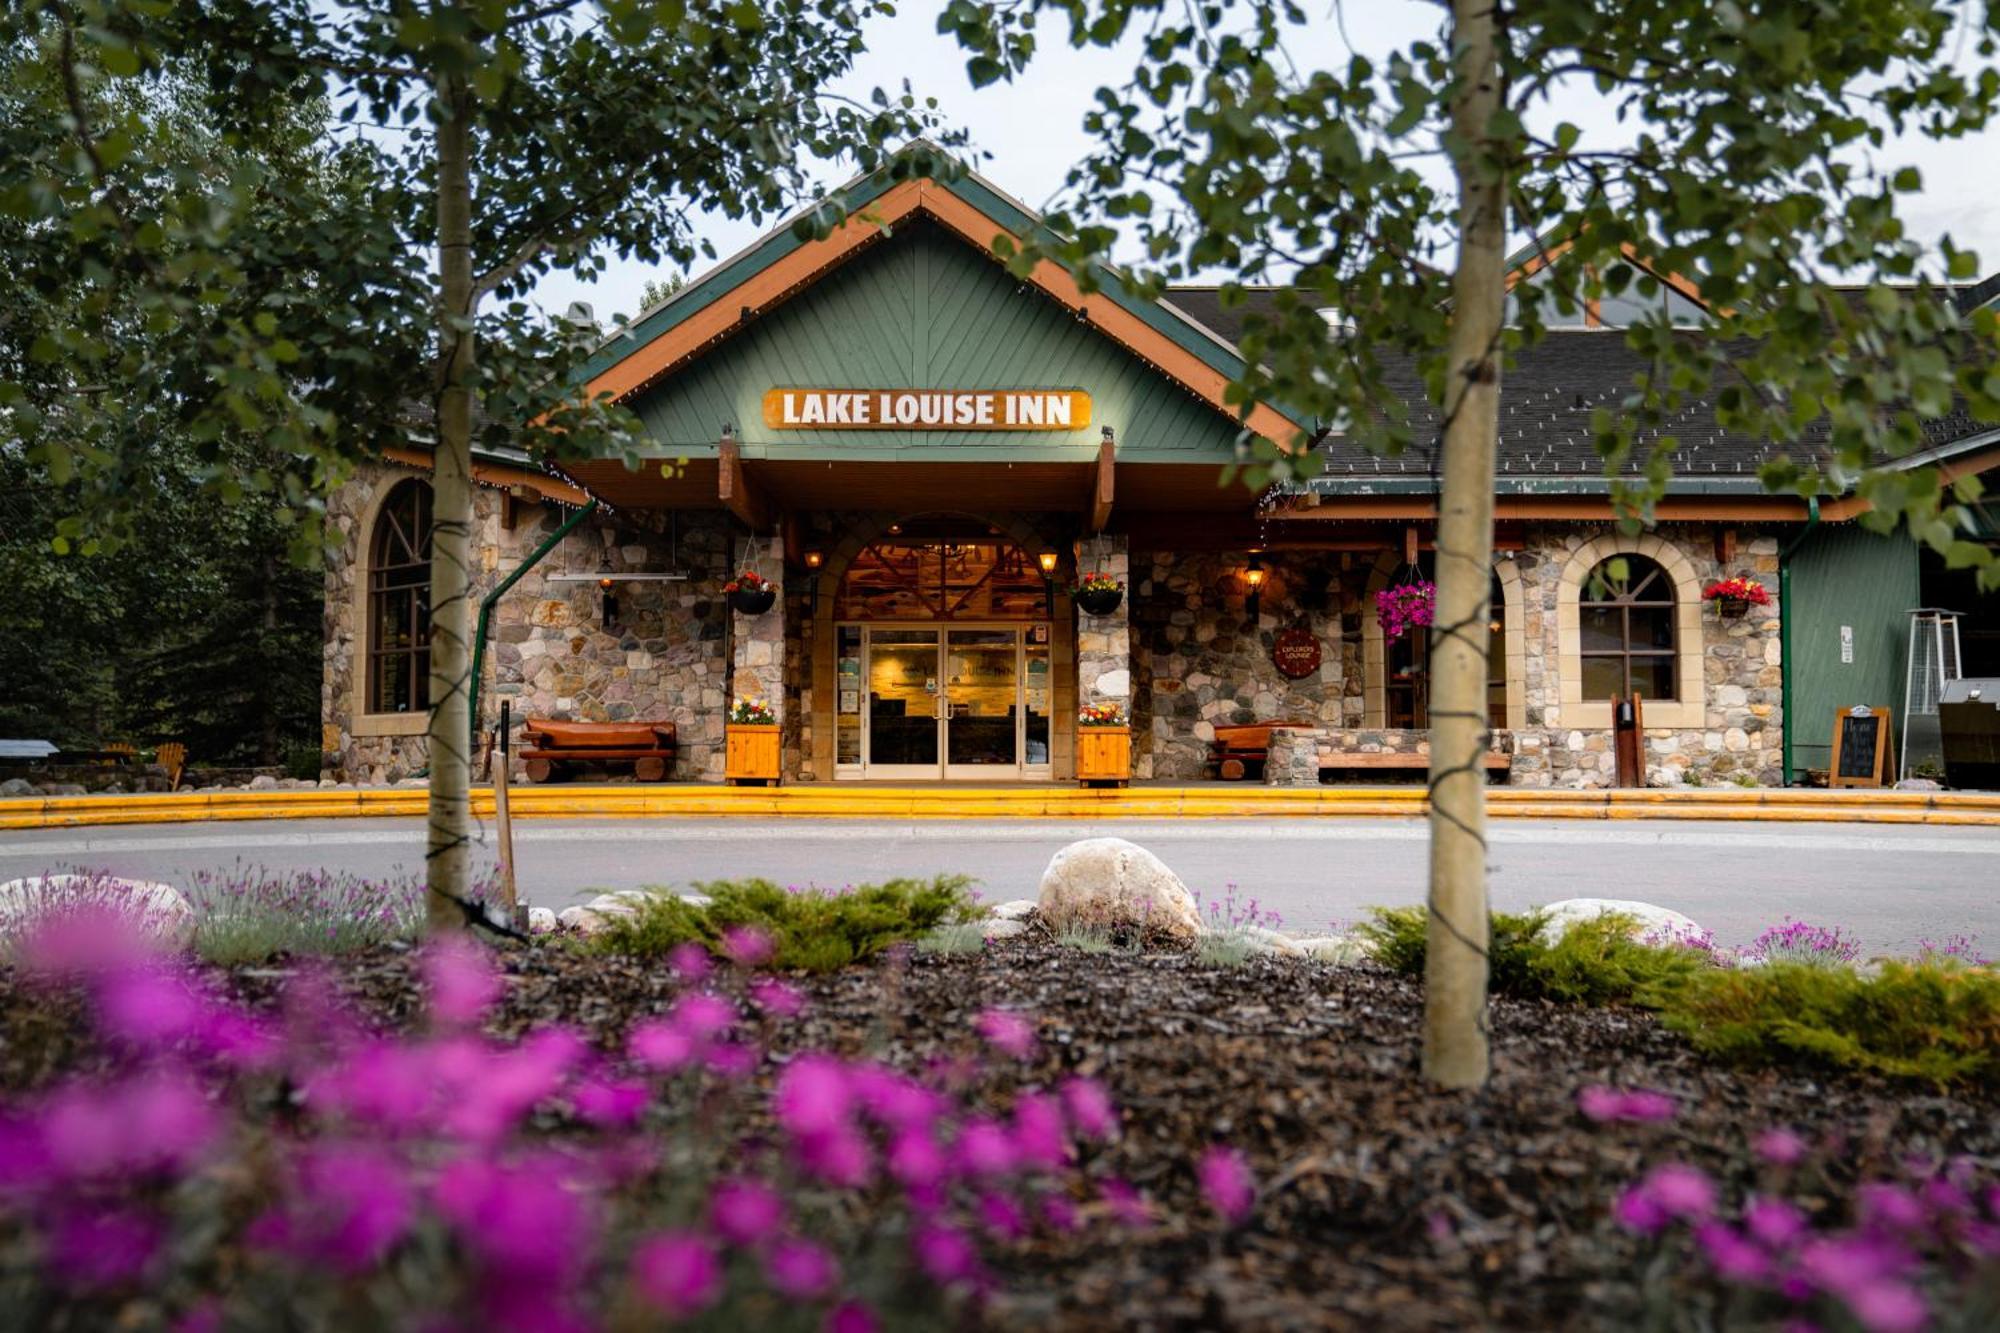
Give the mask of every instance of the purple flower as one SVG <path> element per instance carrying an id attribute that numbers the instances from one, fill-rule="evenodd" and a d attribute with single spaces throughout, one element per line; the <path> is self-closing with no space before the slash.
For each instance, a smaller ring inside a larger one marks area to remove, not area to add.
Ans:
<path id="1" fill-rule="evenodd" d="M 950 1171 L 949 1159 L 928 1129 L 910 1128 L 898 1132 L 890 1141 L 885 1165 L 890 1176 L 901 1184 L 911 1187 L 927 1187 L 939 1184 Z"/>
<path id="2" fill-rule="evenodd" d="M 975 1019 L 975 1029 L 991 1047 L 1012 1058 L 1024 1061 L 1032 1057 L 1036 1047 L 1035 1027 L 1029 1020 L 1014 1012 L 997 1008 L 988 1008 Z"/>
<path id="3" fill-rule="evenodd" d="M 307 1150 L 297 1162 L 294 1191 L 283 1211 L 265 1222 L 264 1240 L 295 1257 L 327 1264 L 341 1274 L 356 1275 L 378 1264 L 408 1231 L 413 1215 L 413 1202 L 400 1164 L 381 1151 L 363 1144 L 331 1144 Z"/>
<path id="4" fill-rule="evenodd" d="M 956 1160 L 965 1171 L 974 1176 L 996 1176 L 1010 1173 L 1018 1164 L 1018 1154 L 1012 1138 L 998 1122 L 982 1117 L 967 1120 L 961 1129 L 955 1147 Z"/>
<path id="5" fill-rule="evenodd" d="M 1769 1276 L 1771 1269 L 1770 1261 L 1762 1249 L 1727 1224 L 1711 1219 L 1697 1227 L 1695 1237 L 1715 1272 L 1726 1280 L 1739 1283 L 1760 1283 Z"/>
<path id="6" fill-rule="evenodd" d="M 1631 1185 L 1623 1191 L 1614 1205 L 1613 1216 L 1622 1227 L 1639 1235 L 1654 1235 L 1661 1231 L 1670 1220 L 1670 1215 L 1648 1189 L 1642 1185 Z"/>
<path id="7" fill-rule="evenodd" d="M 739 1042 L 719 1042 L 708 1047 L 703 1056 L 703 1063 L 710 1072 L 721 1078 L 734 1080 L 746 1077 L 755 1070 L 760 1055 L 756 1048 Z"/>
<path id="8" fill-rule="evenodd" d="M 1716 1203 L 1716 1190 L 1710 1178 L 1698 1168 L 1684 1164 L 1670 1163 L 1655 1167 L 1641 1183 L 1657 1204 L 1671 1216 L 1680 1220 L 1694 1222 L 1707 1219 L 1713 1213 Z"/>
<path id="9" fill-rule="evenodd" d="M 846 1067 L 834 1057 L 819 1053 L 806 1053 L 792 1060 L 778 1077 L 772 1100 L 773 1112 L 780 1124 L 795 1135 L 805 1135 L 845 1126 L 854 1099 Z"/>
<path id="10" fill-rule="evenodd" d="M 673 947 L 667 955 L 670 969 L 684 982 L 692 983 L 700 981 L 710 975 L 713 970 L 713 963 L 706 948 L 695 941 L 685 941 Z"/>
<path id="11" fill-rule="evenodd" d="M 723 1276 L 719 1257 L 710 1242 L 688 1231 L 668 1231 L 649 1238 L 637 1247 L 632 1262 L 633 1277 L 642 1296 L 671 1318 L 684 1318 L 704 1311 L 721 1296 Z"/>
<path id="12" fill-rule="evenodd" d="M 1919 1199 L 1901 1186 L 1880 1182 L 1861 1184 L 1857 1194 L 1859 1216 L 1865 1224 L 1887 1230 L 1908 1232 L 1923 1229 L 1927 1214 Z"/>
<path id="13" fill-rule="evenodd" d="M 808 1171 L 835 1185 L 845 1188 L 857 1188 L 867 1183 L 871 1170 L 871 1158 L 866 1141 L 850 1127 L 844 1124 L 834 1128 L 818 1130 L 799 1136 L 795 1145 L 797 1160 Z"/>
<path id="14" fill-rule="evenodd" d="M 1118 1117 L 1109 1094 L 1100 1082 L 1087 1077 L 1073 1077 L 1064 1081 L 1060 1089 L 1063 1106 L 1080 1135 L 1101 1140 L 1111 1140 L 1118 1133 Z"/>
<path id="15" fill-rule="evenodd" d="M 1675 1113 L 1675 1101 L 1665 1094 L 1645 1089 L 1622 1090 L 1600 1085 L 1593 1085 L 1582 1088 L 1576 1096 L 1580 1112 L 1588 1119 L 1596 1123 L 1657 1123 L 1672 1119 Z"/>
<path id="16" fill-rule="evenodd" d="M 459 1240 L 492 1274 L 505 1275 L 511 1287 L 557 1287 L 573 1279 L 588 1262 L 592 1229 L 582 1201 L 569 1185 L 569 1171 L 553 1154 L 540 1154 L 508 1165 L 481 1158 L 463 1158 L 445 1167 L 431 1193 L 438 1213 L 453 1228 Z"/>
<path id="17" fill-rule="evenodd" d="M 1784 1200 L 1772 1198 L 1756 1198 L 1744 1209 L 1743 1219 L 1745 1230 L 1760 1244 L 1771 1250 L 1779 1250 L 1789 1247 L 1803 1236 L 1809 1227 L 1805 1216 L 1796 1206 Z"/>
<path id="18" fill-rule="evenodd" d="M 1204 1196 L 1212 1207 L 1232 1224 L 1239 1223 L 1248 1216 L 1254 1203 L 1255 1195 L 1252 1175 L 1241 1153 L 1232 1148 L 1213 1146 L 1204 1153 L 1197 1166 L 1197 1176 Z"/>
<path id="19" fill-rule="evenodd" d="M 734 1005 L 718 996 L 704 993 L 686 995 L 674 1005 L 668 1016 L 669 1020 L 697 1041 L 707 1041 L 722 1035 L 736 1021 L 737 1013 Z"/>
<path id="20" fill-rule="evenodd" d="M 776 952 L 771 938 L 765 931 L 753 926 L 732 926 L 722 930 L 722 950 L 733 962 L 742 967 L 756 967 L 768 962 Z"/>
<path id="21" fill-rule="evenodd" d="M 791 1019 L 802 1014 L 806 1006 L 805 994 L 782 980 L 761 976 L 750 984 L 749 992 L 754 1002 L 764 1011 L 777 1017 Z"/>
<path id="22" fill-rule="evenodd" d="M 483 948 L 469 940 L 448 936 L 433 943 L 425 952 L 422 971 L 429 993 L 430 1011 L 439 1024 L 447 1027 L 475 1026 L 500 995 L 503 982 Z"/>
<path id="23" fill-rule="evenodd" d="M 634 1027 L 627 1038 L 627 1052 L 632 1059 L 660 1072 L 669 1073 L 677 1072 L 694 1063 L 699 1052 L 697 1041 L 677 1025 L 663 1020 L 653 1020 Z"/>
<path id="24" fill-rule="evenodd" d="M 1013 1142 L 1021 1162 L 1030 1167 L 1050 1171 L 1059 1170 L 1069 1159 L 1069 1147 L 1059 1106 L 1054 1098 L 1040 1092 L 1024 1092 L 1017 1099 L 1013 1114 Z"/>
<path id="25" fill-rule="evenodd" d="M 981 1271 L 977 1251 L 972 1243 L 962 1232 L 942 1224 L 928 1223 L 916 1227 L 911 1239 L 912 1252 L 921 1270 L 934 1282 L 946 1286 L 976 1280 Z"/>
<path id="26" fill-rule="evenodd" d="M 1072 1200 L 1063 1195 L 1051 1194 L 1042 1199 L 1042 1215 L 1049 1228 L 1061 1233 L 1073 1233 L 1082 1226 L 1081 1214 Z"/>
<path id="27" fill-rule="evenodd" d="M 830 1312 L 825 1324 L 825 1333 L 880 1333 L 881 1325 L 879 1320 L 867 1306 L 857 1301 L 850 1300 L 843 1303 Z"/>
<path id="28" fill-rule="evenodd" d="M 980 1197 L 977 1204 L 978 1215 L 988 1232 L 1004 1240 L 1018 1240 L 1028 1233 L 1028 1220 L 1024 1212 L 1011 1198 L 997 1193 L 987 1193 Z"/>
<path id="29" fill-rule="evenodd" d="M 1100 1198 L 1114 1221 L 1120 1225 L 1136 1229 L 1148 1226 L 1152 1220 L 1151 1208 L 1141 1193 L 1126 1181 L 1110 1177 L 1099 1186 Z"/>
<path id="30" fill-rule="evenodd" d="M 840 1278 L 839 1267 L 832 1254 L 822 1246 L 806 1240 L 787 1238 L 774 1243 L 764 1256 L 763 1265 L 766 1279 L 771 1288 L 780 1294 L 794 1299 L 809 1300 L 823 1297 L 836 1287 Z"/>
<path id="31" fill-rule="evenodd" d="M 719 1182 L 712 1191 L 709 1204 L 709 1219 L 717 1234 L 730 1244 L 747 1246 L 759 1244 L 777 1232 L 784 1225 L 785 1206 L 777 1192 L 762 1182 L 746 1178 L 732 1178 Z"/>
<path id="32" fill-rule="evenodd" d="M 1896 1281 L 1882 1281 L 1865 1285 L 1844 1298 L 1849 1310 L 1859 1324 L 1870 1333 L 1917 1333 L 1928 1321 L 1928 1312 L 1922 1296 L 1908 1284 Z"/>
<path id="33" fill-rule="evenodd" d="M 139 1279 L 160 1250 L 164 1230 L 157 1219 L 130 1209 L 70 1208 L 59 1213 L 46 1235 L 47 1259 L 53 1271 L 63 1281 L 78 1288 L 114 1286 Z"/>
<path id="34" fill-rule="evenodd" d="M 1807 1156 L 1808 1148 L 1806 1141 L 1788 1127 L 1778 1126 L 1766 1130 L 1759 1135 L 1755 1143 L 1755 1151 L 1766 1162 L 1780 1166 L 1794 1166 Z"/>
<path id="35" fill-rule="evenodd" d="M 644 1085 L 627 1081 L 591 1078 L 579 1083 L 571 1089 L 570 1099 L 579 1117 L 590 1124 L 607 1128 L 630 1126 L 637 1122 L 648 1101 L 649 1091 Z"/>

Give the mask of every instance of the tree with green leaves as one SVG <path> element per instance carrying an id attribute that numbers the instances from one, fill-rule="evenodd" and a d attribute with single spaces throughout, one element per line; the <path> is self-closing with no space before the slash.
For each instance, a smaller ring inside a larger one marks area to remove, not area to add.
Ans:
<path id="1" fill-rule="evenodd" d="M 1015 253 L 1023 268 L 1047 254 L 1088 284 L 1124 230 L 1144 258 L 1119 279 L 1154 295 L 1169 281 L 1219 271 L 1242 283 L 1282 280 L 1275 311 L 1246 317 L 1236 402 L 1277 401 L 1374 450 L 1411 446 L 1411 424 L 1384 372 L 1414 363 L 1440 412 L 1436 619 L 1432 632 L 1431 854 L 1425 1075 L 1446 1087 L 1478 1086 L 1489 1075 L 1482 752 L 1495 440 L 1508 353 L 1543 336 L 1550 307 L 1566 312 L 1633 288 L 1654 306 L 1623 335 L 1646 361 L 1621 411 L 1599 410 L 1594 430 L 1624 523 L 1643 524 L 1667 480 L 1672 434 L 1635 446 L 1690 398 L 1712 394 L 1722 425 L 1774 443 L 1764 482 L 1805 495 L 1858 490 L 1878 531 L 1901 527 L 1993 586 L 2000 564 L 1972 535 L 1977 482 L 1943 483 L 1935 467 L 1889 467 L 1924 447 L 1923 423 L 1959 403 L 1984 420 L 2000 419 L 2000 333 L 1993 310 L 1959 311 L 1948 285 L 1977 276 L 1977 258 L 1946 240 L 1933 249 L 1906 234 L 1899 205 L 1922 186 L 1916 171 L 1875 168 L 1892 131 L 1948 139 L 1985 128 L 2000 103 L 1995 11 L 1979 0 L 1634 0 L 1452 0 L 1438 5 L 1438 33 L 1377 60 L 1356 52 L 1339 65 L 1300 62 L 1297 51 L 1326 44 L 1328 19 L 1287 0 L 951 0 L 938 25 L 967 45 L 976 84 L 1012 77 L 1035 57 L 1042 18 L 1055 18 L 1074 47 L 1140 43 L 1130 80 L 1101 88 L 1087 122 L 1096 147 L 1069 175 L 1067 204 L 1048 218 L 1060 238 Z M 1653 273 L 1682 274 L 1697 285 L 1708 320 L 1698 336 L 1675 328 Z M 1252 480 L 1282 482 L 1312 470 L 1305 436 L 1264 451 Z M 1535 239 L 1548 281 L 1507 287 L 1509 233 Z M 1585 124 L 1561 119 L 1551 99 L 1585 89 L 1601 110 Z M 1415 163 L 1433 153 L 1449 160 L 1454 189 L 1437 190 Z"/>
<path id="2" fill-rule="evenodd" d="M 481 433 L 535 453 L 635 453 L 644 436 L 628 411 L 578 393 L 574 374 L 589 341 L 525 299 L 537 281 L 556 268 L 591 275 L 611 252 L 681 268 L 710 250 L 694 229 L 700 215 L 765 219 L 808 196 L 814 158 L 876 167 L 893 141 L 928 125 L 930 111 L 907 92 L 857 103 L 832 91 L 862 50 L 862 22 L 889 9 L 886 0 L 594 0 L 217 0 L 169 5 L 153 0 L 29 0 L 5 36 L 52 49 L 67 91 L 103 78 L 144 80 L 183 62 L 201 71 L 208 114 L 224 136 L 251 134 L 270 99 L 324 96 L 369 174 L 366 214 L 309 227 L 310 240 L 286 242 L 297 276 L 261 264 L 275 249 L 244 203 L 272 181 L 249 170 L 222 180 L 174 174 L 144 194 L 127 180 L 146 127 L 142 111 L 105 123 L 74 97 L 54 139 L 2 186 L 13 209 L 44 228 L 62 220 L 78 254 L 110 275 L 112 302 L 131 319 L 188 322 L 171 368 L 210 373 L 176 380 L 178 409 L 201 431 L 250 433 L 279 456 L 308 459 L 307 481 L 320 486 L 346 461 L 417 436 L 433 454 L 428 874 L 433 928 L 452 929 L 476 913 L 469 900 L 471 446 Z M 67 365 L 60 412 L 94 411 L 75 379 L 132 380 L 109 341 L 69 329 L 36 350 Z M 40 406 L 21 386 L 0 383 L 0 407 Z M 837 203 L 800 219 L 807 231 L 840 221 Z M 28 448 L 55 454 L 71 447 L 46 428 Z M 919 157 L 900 157 L 899 169 L 922 172 Z"/>

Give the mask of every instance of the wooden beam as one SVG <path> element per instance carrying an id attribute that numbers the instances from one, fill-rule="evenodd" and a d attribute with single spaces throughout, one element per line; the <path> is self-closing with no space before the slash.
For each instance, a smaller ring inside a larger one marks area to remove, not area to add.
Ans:
<path id="1" fill-rule="evenodd" d="M 1089 532 L 1102 533 L 1109 521 L 1115 495 L 1115 441 L 1112 429 L 1106 426 L 1103 432 L 1095 467 L 1092 471 L 1091 497 L 1089 507 Z"/>
<path id="2" fill-rule="evenodd" d="M 486 485 L 503 488 L 525 486 L 545 498 L 579 507 L 591 498 L 584 490 L 557 477 L 521 468 L 475 461 L 471 467 L 474 480 Z M 397 446 L 383 448 L 382 457 L 409 466 L 429 470 L 433 461 L 429 451 Z"/>
<path id="3" fill-rule="evenodd" d="M 804 551 L 800 525 L 796 512 L 788 510 L 782 514 L 779 523 L 786 565 L 802 566 L 804 562 Z"/>
<path id="4" fill-rule="evenodd" d="M 745 473 L 739 445 L 733 432 L 725 432 L 718 445 L 718 500 L 753 532 L 761 533 L 768 530 L 770 522 L 768 506 Z"/>
<path id="5" fill-rule="evenodd" d="M 1715 553 L 1718 564 L 1724 567 L 1724 572 L 1736 560 L 1737 532 L 1735 526 L 1724 526 L 1717 529 L 1715 535 Z"/>
<path id="6" fill-rule="evenodd" d="M 1404 530 L 1404 563 L 1410 566 L 1415 566 L 1418 560 L 1419 544 L 1419 534 L 1416 525 L 1407 525 Z"/>

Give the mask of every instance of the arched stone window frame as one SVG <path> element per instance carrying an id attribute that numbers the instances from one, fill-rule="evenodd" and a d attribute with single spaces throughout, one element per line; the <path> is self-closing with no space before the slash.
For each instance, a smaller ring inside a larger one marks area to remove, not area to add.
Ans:
<path id="1" fill-rule="evenodd" d="M 1386 588 L 1403 561 L 1398 553 L 1389 550 L 1379 554 L 1366 580 L 1361 610 L 1363 702 L 1363 725 L 1372 729 L 1387 726 L 1387 646 L 1374 605 L 1375 594 Z M 1496 559 L 1493 567 L 1503 598 L 1503 638 L 1505 649 L 1506 728 L 1517 731 L 1527 726 L 1524 584 L 1513 558 Z"/>
<path id="2" fill-rule="evenodd" d="M 1559 577 L 1557 611 L 1559 698 L 1563 726 L 1580 729 L 1607 728 L 1612 725 L 1611 702 L 1583 698 L 1580 608 L 1589 574 L 1603 561 L 1619 555 L 1640 555 L 1657 563 L 1673 586 L 1675 598 L 1676 676 L 1679 699 L 1642 702 L 1647 728 L 1701 728 L 1706 722 L 1701 582 L 1687 554 L 1655 533 L 1634 535 L 1606 534 L 1583 543 L 1571 552 Z"/>
<path id="3" fill-rule="evenodd" d="M 382 713 L 369 711 L 370 588 L 373 581 L 377 526 L 388 500 L 399 485 L 410 480 L 429 486 L 428 478 L 423 474 L 398 470 L 387 475 L 375 485 L 355 530 L 356 547 L 351 592 L 351 637 L 348 647 L 349 669 L 350 733 L 357 736 L 420 736 L 428 733 L 429 711 Z"/>

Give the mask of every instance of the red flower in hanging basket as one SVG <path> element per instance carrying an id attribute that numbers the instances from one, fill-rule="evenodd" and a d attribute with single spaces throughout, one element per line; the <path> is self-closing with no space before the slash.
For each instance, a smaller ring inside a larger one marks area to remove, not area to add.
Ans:
<path id="1" fill-rule="evenodd" d="M 1436 589 L 1435 584 L 1428 580 L 1418 579 L 1379 591 L 1376 595 L 1376 614 L 1386 640 L 1394 643 L 1412 630 L 1430 627 L 1434 620 Z"/>
<path id="2" fill-rule="evenodd" d="M 732 594 L 740 591 L 755 592 L 766 590 L 772 586 L 769 580 L 752 570 L 744 570 L 723 586 L 724 594 Z"/>
<path id="3" fill-rule="evenodd" d="M 1703 591 L 1703 598 L 1708 601 L 1731 600 L 1740 600 L 1754 606 L 1769 606 L 1771 601 L 1768 591 L 1763 585 L 1746 576 L 1736 576 L 1707 584 Z"/>

